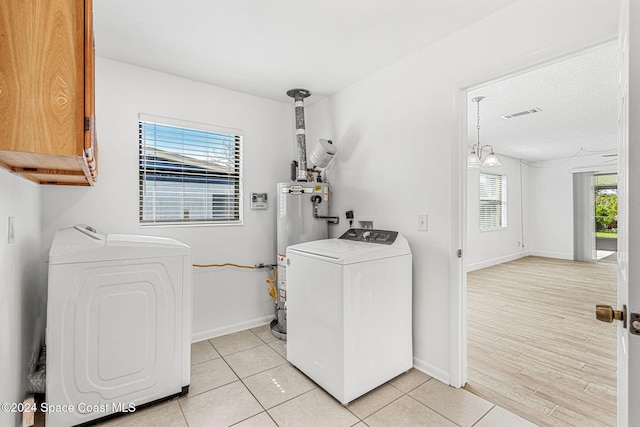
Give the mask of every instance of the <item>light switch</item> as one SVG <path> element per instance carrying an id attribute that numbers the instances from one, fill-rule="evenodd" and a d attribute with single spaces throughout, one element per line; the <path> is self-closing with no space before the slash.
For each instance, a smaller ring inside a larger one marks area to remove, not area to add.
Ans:
<path id="1" fill-rule="evenodd" d="M 428 231 L 428 215 L 424 214 L 419 214 L 418 217 L 418 231 Z"/>
<path id="2" fill-rule="evenodd" d="M 8 220 L 8 242 L 9 244 L 14 243 L 15 239 L 15 217 L 9 215 Z"/>

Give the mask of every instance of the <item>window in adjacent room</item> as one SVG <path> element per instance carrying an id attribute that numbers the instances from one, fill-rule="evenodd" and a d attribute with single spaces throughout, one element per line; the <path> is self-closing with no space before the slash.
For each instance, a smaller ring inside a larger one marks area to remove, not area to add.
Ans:
<path id="1" fill-rule="evenodd" d="M 242 136 L 240 131 L 213 127 L 206 125 L 150 116 L 140 114 L 139 123 L 139 220 L 142 225 L 165 224 L 242 224 Z"/>
<path id="2" fill-rule="evenodd" d="M 507 177 L 504 175 L 484 173 L 480 172 L 480 231 L 488 231 L 499 230 L 507 227 Z"/>

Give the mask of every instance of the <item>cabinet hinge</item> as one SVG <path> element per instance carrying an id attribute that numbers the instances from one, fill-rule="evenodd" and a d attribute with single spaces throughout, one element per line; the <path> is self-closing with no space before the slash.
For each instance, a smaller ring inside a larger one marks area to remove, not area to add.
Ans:
<path id="1" fill-rule="evenodd" d="M 457 252 L 457 256 L 458 258 L 462 258 L 462 249 L 458 249 Z"/>
<path id="2" fill-rule="evenodd" d="M 90 117 L 84 117 L 84 129 L 85 131 L 89 131 L 91 128 L 91 122 Z"/>

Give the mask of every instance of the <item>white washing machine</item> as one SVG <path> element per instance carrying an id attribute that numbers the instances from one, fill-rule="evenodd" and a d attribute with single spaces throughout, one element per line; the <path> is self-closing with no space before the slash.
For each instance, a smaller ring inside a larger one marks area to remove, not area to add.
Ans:
<path id="1" fill-rule="evenodd" d="M 351 229 L 339 238 L 313 241 L 290 246 L 287 250 L 287 308 L 288 328 L 287 359 L 340 402 L 346 404 L 413 367 L 412 346 L 412 256 L 407 240 L 397 232 L 371 229 Z"/>
<path id="2" fill-rule="evenodd" d="M 49 268 L 46 335 L 47 356 L 45 402 L 49 411 L 46 415 L 46 427 L 77 425 L 120 412 L 131 412 L 141 405 L 188 392 L 190 381 L 191 308 L 191 259 L 189 246 L 172 239 L 147 236 L 104 234 L 88 226 L 79 225 L 59 230 L 55 235 L 49 254 Z"/>

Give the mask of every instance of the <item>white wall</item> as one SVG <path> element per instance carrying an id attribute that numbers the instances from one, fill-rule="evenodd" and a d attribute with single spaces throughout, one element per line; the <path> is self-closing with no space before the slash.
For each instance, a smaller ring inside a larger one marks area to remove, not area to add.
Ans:
<path id="1" fill-rule="evenodd" d="M 414 360 L 417 367 L 446 382 L 460 371 L 460 361 L 451 349 L 460 346 L 457 322 L 461 320 L 459 278 L 462 267 L 455 255 L 461 243 L 459 234 L 461 201 L 458 183 L 465 155 L 462 145 L 465 111 L 461 90 L 613 38 L 617 27 L 617 2 L 606 0 L 585 2 L 578 0 L 522 0 L 445 39 L 399 61 L 306 109 L 310 141 L 329 133 L 337 144 L 338 152 L 330 177 L 334 188 L 333 215 L 352 208 L 359 215 L 372 216 L 376 227 L 398 230 L 408 238 L 414 255 Z M 429 214 L 429 232 L 417 232 L 417 214 Z M 345 224 L 331 231 L 335 235 L 344 230 Z"/>
<path id="2" fill-rule="evenodd" d="M 38 338 L 42 336 L 45 319 L 44 294 L 44 276 L 45 266 L 40 257 L 41 234 L 40 229 L 40 211 L 39 186 L 0 168 L 0 402 L 22 402 L 25 396 L 27 366 L 32 350 L 37 346 Z M 17 414 L 0 411 L 0 426 L 17 426 L 22 418 Z M 15 243 L 8 244 L 8 216 L 15 217 Z"/>
<path id="3" fill-rule="evenodd" d="M 572 170 L 578 170 L 582 172 L 601 170 L 616 171 L 616 164 L 611 162 L 611 158 L 604 158 L 598 155 L 576 157 L 572 159 L 533 163 L 526 167 L 528 179 L 526 187 L 525 233 L 526 237 L 525 248 L 527 255 L 540 256 L 564 259 L 573 259 L 573 185 Z"/>
<path id="4" fill-rule="evenodd" d="M 469 170 L 467 188 L 468 193 L 467 208 L 467 270 L 471 271 L 519 258 L 523 256 L 538 256 L 563 259 L 573 259 L 573 191 L 572 170 L 584 171 L 616 172 L 616 165 L 609 156 L 604 158 L 599 155 L 589 155 L 572 158 L 522 164 L 522 185 L 520 185 L 520 161 L 501 156 L 503 166 L 485 171 L 506 174 L 508 178 L 508 229 L 494 232 L 479 232 L 478 170 Z M 519 204 L 522 199 L 523 210 Z"/>
<path id="5" fill-rule="evenodd" d="M 513 159 L 505 156 L 499 155 L 502 165 L 498 167 L 475 169 L 468 169 L 467 176 L 467 249 L 466 262 L 467 272 L 524 257 L 523 238 L 522 203 L 521 167 L 520 160 Z M 501 230 L 481 232 L 479 216 L 479 175 L 481 171 L 489 173 L 501 174 L 507 176 L 507 227 Z"/>
<path id="6" fill-rule="evenodd" d="M 79 223 L 89 224 L 105 232 L 158 235 L 176 238 L 191 246 L 193 263 L 236 263 L 240 264 L 275 263 L 275 183 L 288 179 L 294 144 L 293 104 L 282 103 L 235 92 L 98 57 L 96 64 L 96 113 L 99 153 L 99 178 L 94 188 L 42 187 L 42 203 L 43 257 L 57 229 Z M 244 224 L 240 226 L 142 227 L 138 226 L 138 113 L 143 113 L 244 130 Z M 194 340 L 200 340 L 268 322 L 273 316 L 273 306 L 265 281 L 271 273 L 267 270 L 242 270 L 227 267 L 194 271 L 193 314 Z M 270 201 L 269 210 L 253 211 L 249 208 L 250 192 L 267 192 Z"/>

